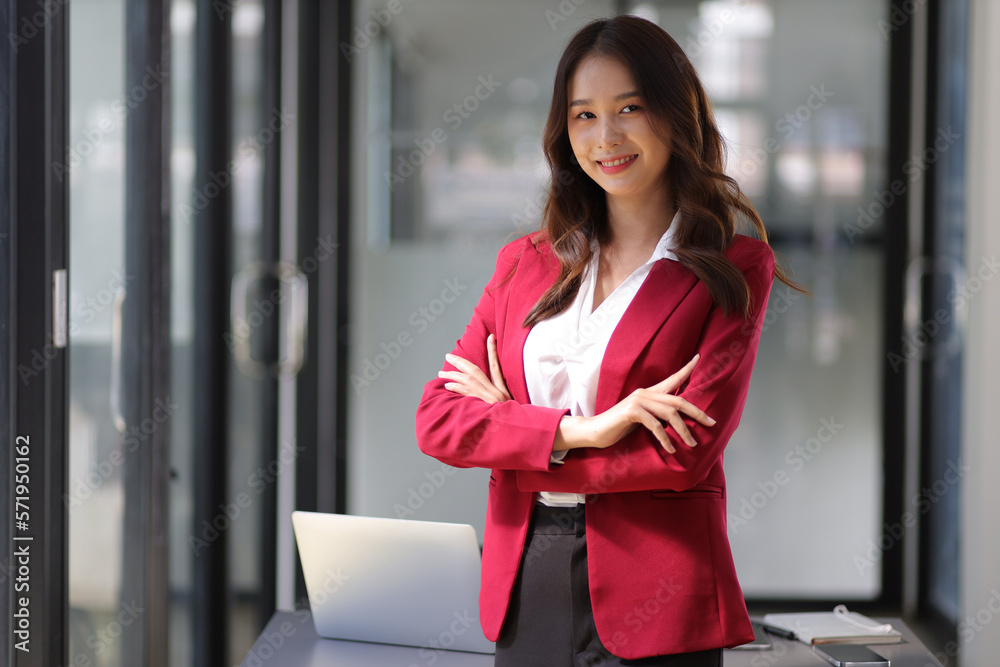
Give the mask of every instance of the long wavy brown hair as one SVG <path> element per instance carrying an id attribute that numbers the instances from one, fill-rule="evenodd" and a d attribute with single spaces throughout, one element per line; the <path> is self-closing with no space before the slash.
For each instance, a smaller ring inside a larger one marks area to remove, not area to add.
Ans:
<path id="1" fill-rule="evenodd" d="M 751 308 L 749 287 L 743 273 L 723 254 L 735 235 L 740 217 L 754 235 L 767 242 L 767 234 L 758 212 L 741 191 L 736 181 L 724 173 L 725 147 L 707 97 L 693 67 L 678 43 L 656 24 L 634 16 L 625 15 L 592 21 L 575 34 L 565 49 L 556 72 L 552 101 L 544 134 L 544 152 L 552 175 L 544 210 L 541 237 L 547 238 L 561 265 L 558 278 L 527 315 L 522 326 L 529 327 L 566 309 L 577 294 L 584 270 L 591 257 L 591 239 L 596 238 L 602 245 L 610 240 L 605 191 L 578 166 L 568 135 L 568 85 L 579 64 L 591 54 L 616 58 L 630 70 L 654 131 L 665 139 L 670 136 L 670 158 L 665 176 L 670 182 L 680 217 L 673 236 L 673 252 L 705 285 L 713 299 L 726 313 L 741 312 L 745 318 Z M 777 266 L 775 276 L 795 289 L 802 290 Z"/>

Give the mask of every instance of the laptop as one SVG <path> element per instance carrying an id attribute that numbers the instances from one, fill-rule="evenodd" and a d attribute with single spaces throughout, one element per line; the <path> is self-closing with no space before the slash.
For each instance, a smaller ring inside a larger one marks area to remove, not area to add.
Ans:
<path id="1" fill-rule="evenodd" d="M 443 650 L 494 653 L 494 644 L 483 635 L 478 612 L 481 558 L 475 530 L 471 525 L 295 511 L 292 520 L 316 631 L 321 637 Z"/>

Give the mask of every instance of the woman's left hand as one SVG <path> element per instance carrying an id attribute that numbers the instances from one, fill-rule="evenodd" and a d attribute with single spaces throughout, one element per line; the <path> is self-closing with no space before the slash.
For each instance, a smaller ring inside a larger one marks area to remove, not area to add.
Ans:
<path id="1" fill-rule="evenodd" d="M 491 378 L 487 375 L 473 363 L 463 358 L 450 354 L 446 354 L 446 360 L 459 370 L 455 371 L 439 371 L 438 377 L 449 380 L 444 386 L 448 390 L 463 395 L 477 397 L 489 403 L 503 402 L 511 399 L 503 378 L 498 359 L 495 336 L 491 333 L 487 339 L 487 347 Z"/>

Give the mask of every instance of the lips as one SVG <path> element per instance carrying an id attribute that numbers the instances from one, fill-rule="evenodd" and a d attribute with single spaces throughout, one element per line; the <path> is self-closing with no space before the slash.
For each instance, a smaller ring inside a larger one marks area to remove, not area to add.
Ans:
<path id="1" fill-rule="evenodd" d="M 632 155 L 617 156 L 604 160 L 598 160 L 597 162 L 603 172 L 609 174 L 619 173 L 630 166 L 638 156 L 637 154 L 630 154 Z"/>

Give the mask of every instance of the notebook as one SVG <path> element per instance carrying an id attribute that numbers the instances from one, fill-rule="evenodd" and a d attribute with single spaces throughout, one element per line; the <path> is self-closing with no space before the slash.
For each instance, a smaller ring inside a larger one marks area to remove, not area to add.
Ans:
<path id="1" fill-rule="evenodd" d="M 839 605 L 831 612 L 817 612 L 774 614 L 766 614 L 763 618 L 764 624 L 789 632 L 801 642 L 814 645 L 833 643 L 864 644 L 882 644 L 901 643 L 902 635 L 889 624 L 881 624 L 874 620 L 857 612 L 851 612 L 843 605 Z"/>
<path id="2" fill-rule="evenodd" d="M 477 613 L 481 559 L 475 529 L 470 525 L 294 511 L 291 515 L 316 631 L 321 637 L 418 647 L 438 652 L 443 650 L 493 653 L 494 645 L 483 634 Z"/>

